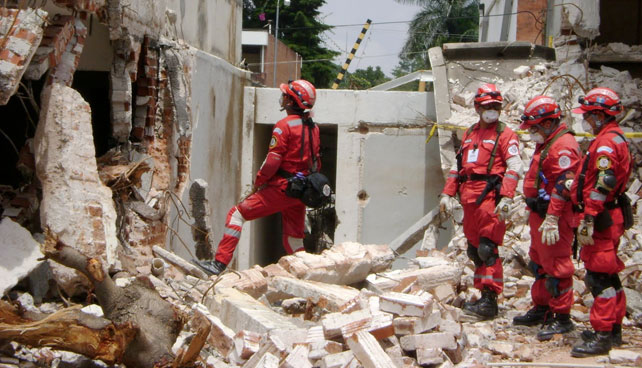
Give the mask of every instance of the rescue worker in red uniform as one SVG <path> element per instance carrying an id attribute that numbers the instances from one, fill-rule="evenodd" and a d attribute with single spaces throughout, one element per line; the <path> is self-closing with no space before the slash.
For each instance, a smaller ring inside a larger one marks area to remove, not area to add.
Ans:
<path id="1" fill-rule="evenodd" d="M 505 221 L 511 211 L 512 201 L 519 178 L 523 170 L 517 135 L 503 123 L 499 121 L 503 98 L 494 84 L 484 84 L 478 89 L 474 99 L 474 106 L 481 119 L 464 133 L 460 149 L 457 154 L 457 166 L 451 169 L 441 196 L 440 209 L 441 213 L 451 213 L 455 203 L 454 195 L 458 194 L 464 211 L 463 230 L 468 242 L 467 255 L 475 264 L 474 287 L 482 291 L 482 296 L 475 302 L 464 303 L 464 311 L 481 319 L 492 319 L 498 315 L 497 296 L 503 291 L 503 267 L 498 255 L 498 246 L 502 244 L 505 231 Z"/>
<path id="2" fill-rule="evenodd" d="M 595 135 L 576 173 L 571 192 L 571 197 L 577 211 L 579 222 L 576 236 L 581 249 L 580 256 L 586 268 L 585 284 L 595 298 L 590 311 L 590 322 L 595 332 L 585 330 L 581 335 L 584 342 L 572 348 L 571 355 L 577 357 L 607 354 L 613 345 L 620 345 L 622 341 L 622 321 L 626 312 L 626 299 L 618 273 L 624 269 L 624 265 L 617 255 L 620 238 L 624 232 L 632 223 L 628 197 L 624 194 L 632 169 L 632 160 L 627 141 L 615 118 L 623 110 L 619 96 L 611 89 L 600 87 L 589 90 L 586 96 L 579 98 L 580 106 L 571 111 L 583 115 L 585 129 Z"/>
<path id="3" fill-rule="evenodd" d="M 200 267 L 210 274 L 217 275 L 223 272 L 232 259 L 234 251 L 238 243 L 244 222 L 281 212 L 282 217 L 282 243 L 288 255 L 303 250 L 304 224 L 306 207 L 300 199 L 286 196 L 285 191 L 288 184 L 287 178 L 298 173 L 307 176 L 312 168 L 316 171 L 320 170 L 320 141 L 319 128 L 311 119 L 309 109 L 313 108 L 316 98 L 316 88 L 307 80 L 296 80 L 279 86 L 282 93 L 280 101 L 281 110 L 285 110 L 288 115 L 274 126 L 267 156 L 256 176 L 251 194 L 235 206 L 231 208 L 227 216 L 223 238 L 219 243 L 214 260 L 194 260 Z"/>
<path id="4" fill-rule="evenodd" d="M 512 322 L 516 325 L 533 325 L 543 322 L 547 322 L 537 335 L 538 340 L 549 340 L 555 335 L 572 331 L 574 326 L 570 319 L 570 312 L 573 302 L 573 279 L 574 267 L 571 259 L 575 228 L 572 204 L 570 200 L 570 187 L 581 156 L 579 145 L 565 124 L 561 120 L 561 110 L 555 100 L 547 96 L 537 96 L 529 101 L 525 106 L 520 129 L 528 130 L 536 146 L 529 168 L 524 178 L 523 190 L 530 213 L 529 218 L 531 241 L 529 254 L 531 259 L 529 266 L 533 272 L 536 280 L 531 289 L 531 295 L 534 307 L 524 315 L 515 317 Z"/>

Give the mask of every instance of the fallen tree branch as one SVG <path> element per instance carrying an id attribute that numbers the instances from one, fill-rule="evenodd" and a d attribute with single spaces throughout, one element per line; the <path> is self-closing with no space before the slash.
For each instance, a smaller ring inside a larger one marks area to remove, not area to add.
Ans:
<path id="1" fill-rule="evenodd" d="M 45 231 L 46 236 L 42 251 L 46 258 L 51 259 L 63 265 L 77 270 L 85 275 L 93 284 L 96 297 L 103 310 L 106 317 L 118 326 L 138 326 L 138 332 L 133 340 L 126 346 L 121 362 L 132 367 L 147 367 L 152 368 L 157 363 L 170 361 L 174 358 L 171 348 L 186 319 L 183 313 L 175 309 L 172 304 L 161 298 L 149 280 L 143 277 L 138 278 L 125 287 L 119 288 L 104 270 L 100 261 L 94 258 L 89 258 L 58 240 L 51 232 Z M 64 334 L 64 328 L 57 332 Z"/>
<path id="2" fill-rule="evenodd" d="M 9 303 L 1 303 L 0 308 L 0 319 L 12 323 L 0 323 L 0 340 L 12 341 L 31 346 L 45 346 L 81 354 L 92 359 L 99 359 L 107 363 L 112 364 L 121 361 L 127 347 L 137 334 L 138 328 L 131 322 L 118 325 L 108 320 L 85 313 L 80 310 L 81 306 L 76 306 L 61 310 L 39 321 L 28 321 L 23 319 L 7 307 Z"/>

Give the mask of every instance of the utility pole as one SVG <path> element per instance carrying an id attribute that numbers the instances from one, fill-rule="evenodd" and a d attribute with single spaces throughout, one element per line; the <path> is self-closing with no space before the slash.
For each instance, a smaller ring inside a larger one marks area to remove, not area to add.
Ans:
<path id="1" fill-rule="evenodd" d="M 275 34 L 274 51 L 274 56 L 273 77 L 273 87 L 276 88 L 277 72 L 277 62 L 278 42 L 279 22 L 279 18 L 280 0 L 275 0 L 277 1 L 276 16 Z"/>
<path id="2" fill-rule="evenodd" d="M 337 89 L 346 72 L 348 68 L 350 63 L 354 57 L 357 50 L 372 22 L 369 18 L 367 20 L 362 29 L 362 30 L 357 39 L 340 72 L 338 74 L 331 88 L 333 89 Z"/>

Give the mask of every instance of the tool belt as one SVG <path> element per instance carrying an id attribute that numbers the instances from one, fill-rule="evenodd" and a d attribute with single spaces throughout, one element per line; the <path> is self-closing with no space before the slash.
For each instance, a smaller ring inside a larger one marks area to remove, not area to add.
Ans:
<path id="1" fill-rule="evenodd" d="M 469 175 L 462 175 L 459 177 L 460 183 L 471 180 L 472 181 L 486 181 L 487 184 L 476 201 L 476 205 L 480 205 L 489 192 L 493 190 L 495 191 L 495 204 L 498 205 L 500 198 L 500 194 L 502 179 L 499 175 L 479 174 L 474 173 Z"/>

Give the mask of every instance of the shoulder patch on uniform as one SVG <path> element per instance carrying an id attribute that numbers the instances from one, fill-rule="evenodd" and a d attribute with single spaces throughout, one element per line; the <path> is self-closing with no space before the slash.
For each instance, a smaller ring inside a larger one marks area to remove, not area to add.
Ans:
<path id="1" fill-rule="evenodd" d="M 596 153 L 602 152 L 606 152 L 613 153 L 614 151 L 613 149 L 607 146 L 601 146 L 597 148 Z"/>
<path id="2" fill-rule="evenodd" d="M 482 143 L 495 144 L 495 140 L 483 140 Z"/>
<path id="3" fill-rule="evenodd" d="M 282 134 L 282 130 L 278 127 L 276 127 L 273 132 L 276 134 L 282 135 L 280 134 Z"/>
<path id="4" fill-rule="evenodd" d="M 272 135 L 269 147 L 271 149 L 273 148 L 277 145 L 278 141 L 275 135 Z"/>
<path id="5" fill-rule="evenodd" d="M 607 156 L 599 156 L 596 161 L 596 165 L 597 169 L 601 171 L 608 170 L 611 166 L 611 161 L 609 157 Z"/>
<path id="6" fill-rule="evenodd" d="M 467 139 L 463 142 L 465 143 L 469 143 L 472 142 L 472 139 Z"/>
<path id="7" fill-rule="evenodd" d="M 560 168 L 565 169 L 571 166 L 571 159 L 567 156 L 560 156 L 558 160 L 558 164 Z"/>
<path id="8" fill-rule="evenodd" d="M 518 155 L 519 153 L 519 149 L 517 145 L 510 145 L 508 149 L 508 153 L 511 155 Z"/>
<path id="9" fill-rule="evenodd" d="M 562 151 L 557 152 L 561 155 L 565 154 L 570 155 L 572 154 L 572 152 L 568 150 L 560 150 Z"/>
<path id="10" fill-rule="evenodd" d="M 518 140 L 512 139 L 507 143 L 512 144 L 517 144 L 520 142 L 516 141 Z"/>

